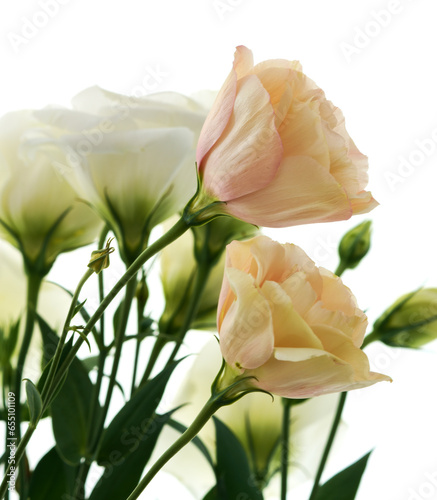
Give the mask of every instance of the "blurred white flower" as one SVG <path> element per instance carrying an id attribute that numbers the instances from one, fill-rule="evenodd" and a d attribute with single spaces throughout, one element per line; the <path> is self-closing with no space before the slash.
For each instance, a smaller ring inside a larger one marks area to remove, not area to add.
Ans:
<path id="1" fill-rule="evenodd" d="M 19 253 L 7 243 L 0 241 L 0 386 L 3 386 L 3 375 L 16 367 L 19 352 L 24 330 L 26 303 L 26 276 L 23 269 L 22 259 Z M 71 299 L 68 293 L 54 283 L 43 281 L 40 292 L 37 310 L 39 315 L 50 325 L 52 329 L 60 333 L 68 311 Z M 36 324 L 24 368 L 23 378 L 28 378 L 36 384 L 41 374 L 42 364 L 42 340 L 39 328 Z M 16 338 L 13 340 L 14 326 L 20 322 Z M 3 404 L 2 397 L 0 399 L 0 408 Z"/>
<path id="2" fill-rule="evenodd" d="M 216 414 L 237 436 L 248 454 L 254 476 L 263 483 L 261 475 L 265 473 L 264 482 L 280 465 L 280 450 L 278 446 L 269 465 L 267 457 L 277 444 L 281 434 L 282 416 L 282 407 L 281 398 L 275 398 L 273 402 L 267 394 L 251 393 L 230 406 L 222 407 Z M 339 395 L 318 396 L 291 408 L 289 487 L 292 488 L 310 479 L 314 478 L 332 421 Z M 172 408 L 186 404 L 174 414 L 174 419 L 188 426 L 194 419 L 210 396 L 210 387 L 221 365 L 220 349 L 216 339 L 211 339 L 201 350 L 185 378 L 175 392 L 175 396 L 168 406 Z M 197 499 L 203 497 L 215 483 L 214 475 L 209 464 L 198 449 L 191 442 L 166 465 L 165 470 L 177 478 L 193 495 Z M 151 462 L 181 435 L 174 430 L 165 427 Z M 211 420 L 201 431 L 199 435 L 213 457 L 215 457 L 215 430 Z M 280 479 L 279 474 L 275 474 L 264 489 L 264 499 L 279 499 Z M 248 435 L 249 431 L 253 442 L 253 453 L 249 451 Z"/>
<path id="3" fill-rule="evenodd" d="M 30 265 L 36 265 L 36 261 L 40 259 L 38 266 L 43 273 L 47 272 L 59 253 L 64 252 L 91 243 L 95 238 L 102 225 L 100 220 L 86 204 L 77 200 L 77 195 L 70 185 L 57 171 L 54 166 L 55 157 L 49 157 L 35 146 L 30 147 L 27 138 L 43 131 L 47 134 L 52 132 L 36 118 L 35 113 L 31 111 L 17 111 L 6 114 L 0 120 L 0 235 L 21 250 Z"/>
<path id="4" fill-rule="evenodd" d="M 146 246 L 148 237 L 153 227 L 182 209 L 192 196 L 196 189 L 195 146 L 208 110 L 195 100 L 176 93 L 169 92 L 138 98 L 120 95 L 95 87 L 83 91 L 73 99 L 74 111 L 48 108 L 39 112 L 38 117 L 48 124 L 65 130 L 60 137 L 53 139 L 52 145 L 63 152 L 63 161 L 59 163 L 59 168 L 81 197 L 93 206 L 108 223 L 119 241 L 124 259 L 131 260 Z M 92 124 L 92 117 L 98 118 L 98 123 Z"/>

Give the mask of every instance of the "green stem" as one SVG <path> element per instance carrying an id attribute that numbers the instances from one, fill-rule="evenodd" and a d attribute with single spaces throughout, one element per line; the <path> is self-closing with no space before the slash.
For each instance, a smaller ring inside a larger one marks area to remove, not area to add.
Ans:
<path id="1" fill-rule="evenodd" d="M 142 252 L 140 256 L 132 263 L 125 273 L 108 293 L 88 322 L 84 329 L 84 334 L 87 334 L 91 329 L 99 320 L 103 313 L 112 301 L 121 290 L 137 273 L 146 261 L 152 257 L 187 231 L 190 227 L 183 217 L 168 231 L 168 232 Z M 64 362 L 60 367 L 57 374 L 57 379 L 50 392 L 55 393 L 60 382 L 63 376 L 72 362 L 83 343 L 84 339 L 80 337 L 70 351 Z"/>
<path id="2" fill-rule="evenodd" d="M 340 396 L 336 412 L 330 432 L 317 472 L 314 482 L 313 488 L 310 495 L 309 500 L 315 500 L 320 486 L 320 481 L 336 434 L 341 418 L 343 410 L 346 400 L 347 396 L 347 392 L 342 392 Z"/>
<path id="3" fill-rule="evenodd" d="M 380 339 L 379 335 L 375 332 L 371 332 L 365 337 L 361 346 L 361 349 L 363 349 L 368 346 L 372 342 L 380 340 Z"/>
<path id="4" fill-rule="evenodd" d="M 104 406 L 96 426 L 96 429 L 91 439 L 89 449 L 89 459 L 81 464 L 76 480 L 76 488 L 73 496 L 79 500 L 83 500 L 85 488 L 85 484 L 92 460 L 98 451 L 101 439 L 103 435 L 105 421 L 108 413 L 111 401 L 121 357 L 122 349 L 124 342 L 126 329 L 130 311 L 136 289 L 136 280 L 132 279 L 127 283 L 125 291 L 125 296 L 122 307 L 121 315 L 115 335 L 115 350 L 112 368 L 105 400 Z"/>
<path id="5" fill-rule="evenodd" d="M 334 273 L 336 275 L 339 277 L 344 273 L 344 271 L 348 269 L 347 265 L 342 261 L 341 261 L 338 266 Z"/>
<path id="6" fill-rule="evenodd" d="M 27 289 L 26 322 L 23 338 L 20 349 L 17 365 L 15 372 L 13 391 L 15 396 L 16 405 L 15 412 L 15 421 L 17 442 L 21 444 L 21 391 L 24 366 L 32 338 L 35 323 L 37 315 L 37 307 L 38 297 L 43 278 L 42 274 L 28 269 L 27 280 Z M 28 479 L 24 466 L 20 463 L 19 468 L 20 498 L 27 499 Z M 15 465 L 18 465 L 18 460 Z"/>
<path id="7" fill-rule="evenodd" d="M 292 404 L 290 400 L 284 398 L 282 399 L 283 407 L 282 425 L 281 442 L 281 500 L 286 500 L 287 496 L 287 489 L 289 462 L 289 448 L 290 420 L 291 410 Z"/>
<path id="8" fill-rule="evenodd" d="M 213 415 L 222 405 L 220 401 L 214 396 L 212 396 L 205 405 L 192 423 L 186 430 L 161 456 L 152 466 L 141 481 L 126 500 L 132 500 L 137 499 L 153 478 L 168 461 L 187 444 L 195 437 Z"/>
<path id="9" fill-rule="evenodd" d="M 37 425 L 29 423 L 28 427 L 25 434 L 20 441 L 15 454 L 15 464 L 11 464 L 10 463 L 6 469 L 4 478 L 0 486 L 0 499 L 3 499 L 8 490 L 8 485 L 9 481 L 8 479 L 8 475 L 11 470 L 12 465 L 16 467 L 23 457 L 28 443 L 34 432 Z M 23 498 L 21 491 L 20 493 L 20 497 Z M 25 499 L 29 498 L 26 495 Z"/>
<path id="10" fill-rule="evenodd" d="M 189 229 L 190 224 L 183 216 L 172 228 L 159 239 L 142 252 L 140 256 L 136 259 L 102 301 L 99 306 L 86 325 L 84 330 L 84 334 L 88 334 L 102 316 L 107 307 L 122 289 L 137 273 L 146 261 L 156 254 L 183 234 Z M 80 348 L 85 341 L 81 336 L 76 342 L 57 372 L 51 388 L 47 392 L 46 398 L 43 402 L 44 406 L 52 399 L 62 381 L 64 376 Z M 6 475 L 0 488 L 0 500 L 4 498 L 8 483 Z M 29 426 L 25 434 L 28 438 L 23 448 L 23 455 L 26 446 L 35 429 L 35 426 Z M 16 455 L 18 461 L 22 456 Z"/>
<path id="11" fill-rule="evenodd" d="M 59 340 L 54 357 L 53 357 L 49 372 L 41 394 L 43 401 L 46 399 L 47 394 L 51 387 L 61 358 L 63 348 L 68 334 L 71 321 L 74 315 L 75 309 L 78 302 L 79 296 L 85 282 L 92 276 L 94 272 L 91 268 L 87 270 L 79 282 L 73 295 L 71 303 L 63 328 L 60 340 Z M 44 406 L 42 414 L 49 405 L 51 401 L 47 400 Z"/>
<path id="12" fill-rule="evenodd" d="M 127 324 L 132 303 L 135 295 L 136 287 L 136 280 L 132 279 L 126 284 L 125 296 L 122 308 L 121 315 L 115 337 L 115 350 L 112 368 L 110 376 L 108 388 L 103 409 L 98 426 L 98 430 L 94 444 L 91 448 L 94 452 L 98 447 L 98 443 L 103 432 L 105 420 L 108 412 L 113 392 L 115 386 L 116 378 L 121 357 L 122 349 L 124 343 Z"/>
<path id="13" fill-rule="evenodd" d="M 131 386 L 130 397 L 132 397 L 135 391 L 136 387 L 136 383 L 138 368 L 139 357 L 142 338 L 141 340 L 140 336 L 142 329 L 142 321 L 144 317 L 144 311 L 146 304 L 146 300 L 139 294 L 137 297 L 137 335 L 134 362 L 134 367 L 133 369 Z M 144 273 L 142 279 L 145 280 Z"/>

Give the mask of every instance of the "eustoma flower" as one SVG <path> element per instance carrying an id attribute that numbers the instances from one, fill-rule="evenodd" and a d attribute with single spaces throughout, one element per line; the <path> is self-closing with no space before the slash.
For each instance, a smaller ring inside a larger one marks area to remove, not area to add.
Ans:
<path id="1" fill-rule="evenodd" d="M 303 398 L 364 387 L 391 378 L 370 371 L 367 357 L 360 348 L 367 327 L 367 317 L 357 306 L 355 297 L 339 278 L 326 269 L 318 268 L 300 248 L 291 244 L 282 245 L 264 236 L 260 236 L 245 242 L 233 242 L 228 246 L 224 281 L 219 301 L 218 324 L 222 354 L 230 368 L 237 373 L 255 377 L 257 386 L 274 394 L 292 398 Z"/>
<path id="2" fill-rule="evenodd" d="M 95 239 L 102 224 L 100 220 L 86 204 L 77 200 L 77 194 L 59 173 L 53 164 L 53 157 L 47 157 L 38 146 L 28 147 L 27 135 L 38 132 L 51 133 L 48 126 L 41 123 L 32 111 L 17 111 L 5 115 L 0 121 L 0 234 L 22 251 L 27 263 L 35 263 L 38 259 L 43 272 L 50 268 L 58 254 L 90 243 Z"/>
<path id="3" fill-rule="evenodd" d="M 90 203 L 107 222 L 116 235 L 124 257 L 131 261 L 147 244 L 148 237 L 153 227 L 181 210 L 196 190 L 195 165 L 195 146 L 207 113 L 202 104 L 188 97 L 175 93 L 167 92 L 139 98 L 125 96 L 94 87 L 85 90 L 73 99 L 74 111 L 48 108 L 38 115 L 52 126 L 57 127 L 62 131 L 52 144 L 63 152 L 64 158 L 60 164 L 67 179 L 83 199 Z"/>
<path id="4" fill-rule="evenodd" d="M 253 66 L 252 52 L 240 45 L 236 51 L 233 68 L 220 91 L 203 127 L 197 149 L 197 160 L 204 196 L 211 201 L 225 202 L 222 211 L 253 224 L 269 227 L 283 227 L 308 223 L 335 221 L 347 219 L 354 215 L 368 212 L 377 205 L 370 192 L 364 190 L 367 184 L 367 158 L 361 154 L 346 131 L 342 112 L 325 98 L 324 92 L 303 73 L 299 63 L 282 60 L 269 60 Z"/>

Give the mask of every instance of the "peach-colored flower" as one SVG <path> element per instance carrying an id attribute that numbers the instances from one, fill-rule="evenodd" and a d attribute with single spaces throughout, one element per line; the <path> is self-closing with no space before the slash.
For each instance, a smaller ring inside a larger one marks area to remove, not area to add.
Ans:
<path id="1" fill-rule="evenodd" d="M 236 49 L 233 68 L 220 91 L 203 127 L 197 149 L 197 163 L 204 190 L 211 198 L 226 202 L 225 211 L 236 217 L 255 224 L 268 227 L 282 227 L 309 223 L 345 220 L 356 214 L 366 213 L 377 205 L 370 192 L 363 190 L 367 184 L 367 157 L 361 154 L 346 131 L 342 112 L 325 98 L 324 92 L 303 73 L 299 63 L 282 60 L 269 60 L 253 66 L 252 52 L 243 46 Z"/>
<path id="2" fill-rule="evenodd" d="M 318 268 L 300 248 L 291 244 L 280 244 L 265 236 L 260 236 L 244 242 L 232 242 L 227 248 L 226 270 L 218 307 L 218 325 L 222 354 L 229 366 L 239 373 L 256 377 L 258 386 L 272 393 L 291 398 L 303 398 L 364 387 L 383 380 L 391 380 L 387 376 L 370 372 L 368 358 L 360 348 L 367 327 L 367 317 L 357 306 L 355 298 L 339 278 L 326 269 Z"/>

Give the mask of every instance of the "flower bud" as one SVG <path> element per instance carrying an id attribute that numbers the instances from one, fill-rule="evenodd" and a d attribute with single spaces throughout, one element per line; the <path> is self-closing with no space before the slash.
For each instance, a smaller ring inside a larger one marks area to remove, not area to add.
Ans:
<path id="1" fill-rule="evenodd" d="M 114 250 L 114 248 L 109 246 L 114 238 L 109 238 L 105 248 L 94 251 L 92 251 L 91 255 L 91 259 L 88 265 L 88 267 L 92 269 L 97 275 L 104 269 L 108 268 L 110 264 L 109 256 Z"/>
<path id="2" fill-rule="evenodd" d="M 374 329 L 373 336 L 379 340 L 390 346 L 401 347 L 418 348 L 436 339 L 437 337 L 437 288 L 428 288 L 418 290 L 401 297 L 378 318 L 374 325 Z"/>
<path id="3" fill-rule="evenodd" d="M 346 233 L 340 242 L 338 251 L 340 258 L 340 263 L 339 267 L 342 271 L 355 268 L 366 255 L 370 249 L 371 237 L 371 221 L 365 221 L 358 225 Z"/>

